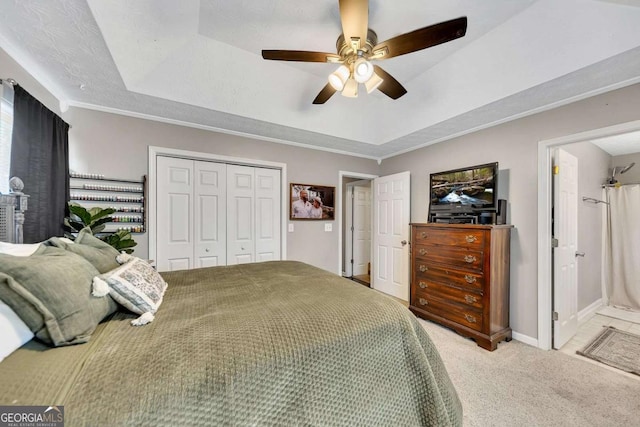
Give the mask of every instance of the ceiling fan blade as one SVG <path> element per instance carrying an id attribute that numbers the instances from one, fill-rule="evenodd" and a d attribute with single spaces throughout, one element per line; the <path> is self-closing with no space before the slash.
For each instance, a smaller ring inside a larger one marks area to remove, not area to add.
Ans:
<path id="1" fill-rule="evenodd" d="M 386 95 L 395 100 L 407 93 L 407 90 L 394 78 L 380 67 L 374 64 L 375 73 L 384 80 L 377 88 Z"/>
<path id="2" fill-rule="evenodd" d="M 313 102 L 313 104 L 324 104 L 336 91 L 328 82 L 325 86 L 316 97 Z"/>
<path id="3" fill-rule="evenodd" d="M 368 0 L 339 0 L 339 6 L 343 32 L 345 39 L 350 46 L 353 46 L 352 41 L 355 39 L 360 41 L 359 47 L 364 47 L 367 39 L 368 23 Z"/>
<path id="4" fill-rule="evenodd" d="M 417 51 L 450 41 L 465 36 L 467 25 L 467 17 L 462 17 L 423 28 L 397 36 L 380 43 L 373 48 L 373 55 L 378 59 L 386 59 Z"/>
<path id="5" fill-rule="evenodd" d="M 308 62 L 340 62 L 341 59 L 339 55 L 328 53 L 307 51 L 285 50 L 262 50 L 262 57 L 267 60 L 295 61 Z"/>

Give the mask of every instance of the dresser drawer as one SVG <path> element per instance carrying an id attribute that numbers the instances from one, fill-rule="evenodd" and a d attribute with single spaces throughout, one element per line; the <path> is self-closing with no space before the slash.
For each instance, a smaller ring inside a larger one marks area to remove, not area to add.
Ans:
<path id="1" fill-rule="evenodd" d="M 411 305 L 421 310 L 429 312 L 477 331 L 481 331 L 483 326 L 483 317 L 482 312 L 471 307 L 464 307 L 459 305 L 446 302 L 430 295 L 412 297 Z"/>
<path id="2" fill-rule="evenodd" d="M 485 278 L 480 272 L 462 271 L 439 267 L 416 259 L 415 271 L 413 276 L 417 286 L 421 282 L 436 282 L 441 284 L 483 291 L 485 283 Z"/>
<path id="3" fill-rule="evenodd" d="M 414 248 L 414 254 L 417 270 L 421 264 L 438 263 L 453 267 L 457 267 L 465 269 L 472 269 L 482 271 L 483 265 L 483 252 L 475 250 L 471 250 L 463 248 L 446 246 L 426 245 L 416 245 Z"/>
<path id="4" fill-rule="evenodd" d="M 419 281 L 414 285 L 412 293 L 416 297 L 427 297 L 425 298 L 434 297 L 448 301 L 456 302 L 467 306 L 476 308 L 480 310 L 483 308 L 483 299 L 482 294 L 468 290 L 456 288 L 429 281 Z"/>
<path id="5" fill-rule="evenodd" d="M 463 229 L 459 230 L 451 229 L 439 229 L 425 227 L 421 228 L 416 228 L 414 244 L 435 244 L 449 246 L 460 246 L 470 248 L 475 248 L 482 251 L 484 243 L 484 232 L 480 230 Z"/>

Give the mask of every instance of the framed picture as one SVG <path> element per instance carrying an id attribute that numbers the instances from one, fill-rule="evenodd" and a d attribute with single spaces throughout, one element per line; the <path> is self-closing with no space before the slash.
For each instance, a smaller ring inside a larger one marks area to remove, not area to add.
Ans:
<path id="1" fill-rule="evenodd" d="M 335 187 L 304 184 L 290 183 L 290 220 L 335 220 L 334 212 L 335 204 Z"/>

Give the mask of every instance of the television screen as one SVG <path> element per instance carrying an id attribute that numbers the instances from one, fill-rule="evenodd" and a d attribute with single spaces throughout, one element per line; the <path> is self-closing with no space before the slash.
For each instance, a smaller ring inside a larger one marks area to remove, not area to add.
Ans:
<path id="1" fill-rule="evenodd" d="M 496 210 L 497 200 L 497 186 L 498 162 L 436 173 L 430 175 L 430 212 L 468 212 Z"/>

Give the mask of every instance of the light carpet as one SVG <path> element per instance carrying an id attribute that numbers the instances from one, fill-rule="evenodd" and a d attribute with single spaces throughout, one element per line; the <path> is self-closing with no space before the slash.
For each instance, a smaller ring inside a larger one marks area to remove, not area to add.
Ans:
<path id="1" fill-rule="evenodd" d="M 577 353 L 581 355 L 617 368 L 640 376 L 640 336 L 635 334 L 619 330 L 613 327 L 607 327 L 588 345 L 582 350 Z"/>
<path id="2" fill-rule="evenodd" d="M 462 402 L 464 410 L 464 426 L 471 426 L 640 426 L 640 380 L 616 372 L 589 362 L 555 351 L 544 351 L 517 341 L 501 342 L 496 351 L 490 352 L 478 347 L 476 343 L 434 323 L 420 319 L 421 323 L 437 346 Z"/>

